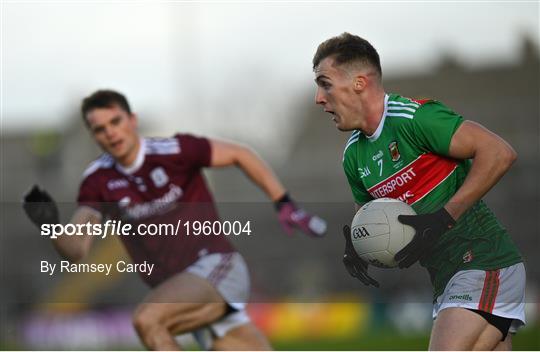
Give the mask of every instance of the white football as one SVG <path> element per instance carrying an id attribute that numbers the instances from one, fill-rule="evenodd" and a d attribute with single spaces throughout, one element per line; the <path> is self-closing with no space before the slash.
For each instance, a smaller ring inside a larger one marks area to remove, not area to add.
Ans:
<path id="1" fill-rule="evenodd" d="M 357 254 L 372 265 L 383 268 L 392 268 L 398 265 L 393 256 L 412 240 L 416 230 L 412 227 L 401 223 L 397 220 L 398 215 L 417 215 L 411 206 L 401 201 L 390 198 L 380 198 L 367 203 L 360 208 L 353 219 L 351 227 L 351 239 Z"/>

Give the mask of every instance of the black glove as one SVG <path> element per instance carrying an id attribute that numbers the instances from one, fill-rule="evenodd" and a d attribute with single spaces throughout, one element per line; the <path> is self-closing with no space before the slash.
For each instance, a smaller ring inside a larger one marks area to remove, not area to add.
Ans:
<path id="1" fill-rule="evenodd" d="M 378 288 L 379 287 L 379 283 L 368 275 L 367 271 L 368 267 L 368 263 L 360 258 L 356 252 L 352 243 L 350 227 L 346 224 L 343 228 L 343 234 L 345 238 L 346 245 L 343 257 L 343 262 L 346 268 L 350 275 L 356 278 L 361 281 L 367 286 L 372 285 Z"/>
<path id="2" fill-rule="evenodd" d="M 444 207 L 433 213 L 417 215 L 399 215 L 398 219 L 401 223 L 412 226 L 416 231 L 412 241 L 408 244 L 394 256 L 394 259 L 399 262 L 399 268 L 407 268 L 420 259 L 423 255 L 428 254 L 435 244 L 439 237 L 455 225 L 455 221 Z"/>
<path id="3" fill-rule="evenodd" d="M 49 194 L 38 186 L 34 185 L 31 190 L 26 193 L 23 199 L 24 200 L 23 207 L 30 220 L 41 229 L 41 225 L 46 224 L 55 224 L 59 223 L 59 214 L 57 206 L 55 202 Z"/>

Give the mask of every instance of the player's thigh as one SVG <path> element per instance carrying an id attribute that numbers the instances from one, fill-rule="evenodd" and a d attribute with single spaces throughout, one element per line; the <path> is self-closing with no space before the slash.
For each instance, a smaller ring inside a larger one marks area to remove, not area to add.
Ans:
<path id="1" fill-rule="evenodd" d="M 486 349 L 491 350 L 500 342 L 502 335 L 499 330 L 490 324 L 481 316 L 476 313 L 463 308 L 452 307 L 441 310 L 434 323 L 431 335 L 429 347 L 430 350 L 472 350 L 480 342 L 482 342 L 482 349 Z"/>
<path id="2" fill-rule="evenodd" d="M 503 341 L 500 341 L 494 349 L 494 350 L 499 351 L 511 351 L 512 349 L 512 334 L 508 333 L 506 337 Z"/>
<path id="3" fill-rule="evenodd" d="M 226 333 L 224 336 L 214 339 L 212 346 L 212 350 L 270 350 L 272 349 L 266 337 L 251 323 L 247 323 L 234 328 Z"/>
<path id="4" fill-rule="evenodd" d="M 483 346 L 478 348 L 487 349 L 486 345 L 490 346 L 489 349 L 493 349 L 499 344 L 500 340 L 494 342 L 492 337 L 500 334 L 500 338 L 507 335 L 507 331 L 514 333 L 525 322 L 524 310 L 525 270 L 522 262 L 507 267 L 492 271 L 472 270 L 458 271 L 447 284 L 444 291 L 437 299 L 434 305 L 433 316 L 437 317 L 442 312 L 448 313 L 447 309 L 464 308 L 471 309 L 470 313 L 475 314 L 485 319 L 489 327 L 485 329 L 475 343 Z M 444 340 L 445 332 L 438 329 L 444 319 L 434 323 L 433 338 L 433 343 L 438 344 Z M 445 335 L 451 335 L 452 331 L 448 331 Z M 473 345 L 467 349 L 477 348 Z M 473 333 L 478 334 L 478 331 L 469 331 Z M 510 319 L 510 327 L 506 325 Z M 476 319 L 472 315 L 470 319 Z M 461 339 L 455 342 L 463 342 Z"/>
<path id="5" fill-rule="evenodd" d="M 135 325 L 141 327 L 155 325 L 164 326 L 172 332 L 180 333 L 209 323 L 218 319 L 226 313 L 226 304 L 222 297 L 208 281 L 194 274 L 183 272 L 170 278 L 150 291 L 143 301 L 136 309 L 134 315 Z"/>

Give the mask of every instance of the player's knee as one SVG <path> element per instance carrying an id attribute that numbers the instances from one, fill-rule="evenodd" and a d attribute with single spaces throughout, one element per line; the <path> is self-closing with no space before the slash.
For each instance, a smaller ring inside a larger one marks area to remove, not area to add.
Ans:
<path id="1" fill-rule="evenodd" d="M 160 323 L 161 319 L 157 313 L 157 310 L 152 309 L 151 305 L 144 305 L 144 304 L 137 307 L 133 315 L 133 323 L 134 327 L 138 333 L 142 336 L 149 333 L 156 328 L 160 328 Z"/>
<path id="2" fill-rule="evenodd" d="M 493 350 L 498 351 L 511 351 L 512 349 L 512 338 L 511 333 L 508 333 L 506 337 L 502 342 L 501 340 Z"/>
<path id="3" fill-rule="evenodd" d="M 226 314 L 226 307 L 224 304 L 212 303 L 208 303 L 198 310 L 194 318 L 202 325 L 207 325 L 214 322 L 222 317 Z"/>

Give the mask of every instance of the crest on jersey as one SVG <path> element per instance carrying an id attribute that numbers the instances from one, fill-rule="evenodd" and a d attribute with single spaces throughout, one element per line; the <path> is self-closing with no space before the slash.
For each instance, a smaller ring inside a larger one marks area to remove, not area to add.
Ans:
<path id="1" fill-rule="evenodd" d="M 471 262 L 474 258 L 473 254 L 471 250 L 468 250 L 463 256 L 463 263 L 467 263 Z"/>
<path id="2" fill-rule="evenodd" d="M 125 195 L 118 203 L 119 207 L 123 208 L 127 207 L 130 203 L 131 201 L 130 197 L 126 196 Z"/>
<path id="3" fill-rule="evenodd" d="M 397 161 L 400 159 L 401 155 L 400 155 L 397 143 L 397 141 L 394 141 L 390 143 L 388 147 L 389 149 L 392 161 L 396 162 Z"/>
<path id="4" fill-rule="evenodd" d="M 165 171 L 162 167 L 157 167 L 151 171 L 150 176 L 153 182 L 156 187 L 162 187 L 168 183 L 169 179 Z"/>

